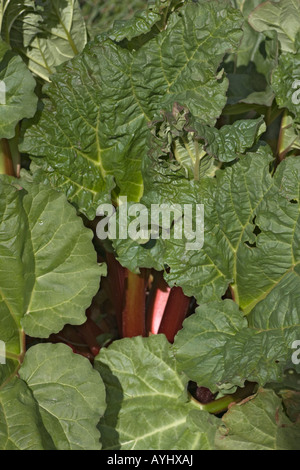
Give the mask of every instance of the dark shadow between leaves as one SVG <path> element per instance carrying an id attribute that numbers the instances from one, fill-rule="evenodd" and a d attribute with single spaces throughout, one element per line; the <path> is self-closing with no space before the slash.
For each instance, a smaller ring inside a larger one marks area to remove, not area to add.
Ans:
<path id="1" fill-rule="evenodd" d="M 102 449 L 106 450 L 110 449 L 119 450 L 121 449 L 121 445 L 118 431 L 116 429 L 119 415 L 124 397 L 123 389 L 120 382 L 107 365 L 98 362 L 95 366 L 99 372 L 105 384 L 106 390 L 106 402 L 107 406 L 105 414 L 101 419 L 98 425 L 98 428 L 101 434 Z"/>

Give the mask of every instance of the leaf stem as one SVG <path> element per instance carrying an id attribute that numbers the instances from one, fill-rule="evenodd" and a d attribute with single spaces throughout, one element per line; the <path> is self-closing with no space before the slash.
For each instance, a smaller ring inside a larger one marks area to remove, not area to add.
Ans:
<path id="1" fill-rule="evenodd" d="M 209 403 L 205 404 L 198 402 L 190 393 L 190 399 L 193 404 L 200 409 L 208 412 L 214 414 L 219 414 L 227 411 L 229 406 L 240 402 L 246 399 L 254 394 L 255 390 L 256 384 L 252 382 L 247 382 L 244 388 L 239 388 L 235 393 L 230 395 L 226 395 L 218 399 L 214 400 Z"/>
<path id="2" fill-rule="evenodd" d="M 238 304 L 239 306 L 239 299 L 238 288 L 236 284 L 232 284 L 229 286 L 230 288 L 232 299 L 232 300 Z"/>
<path id="3" fill-rule="evenodd" d="M 191 396 L 191 401 L 200 409 L 212 414 L 218 414 L 223 412 L 227 410 L 229 405 L 236 402 L 236 400 L 233 395 L 228 395 L 213 401 L 207 404 L 203 404 L 197 401 L 195 398 Z"/>
<path id="4" fill-rule="evenodd" d="M 161 323 L 158 333 L 161 334 L 165 334 L 169 342 L 173 343 L 175 336 L 181 328 L 183 322 L 187 315 L 191 300 L 190 297 L 185 296 L 181 288 L 182 287 L 172 287 L 168 300 Z"/>
<path id="5" fill-rule="evenodd" d="M 194 145 L 195 149 L 195 153 L 196 159 L 195 157 L 194 175 L 194 179 L 197 181 L 199 181 L 199 173 L 200 159 L 199 148 L 199 144 L 197 140 L 195 140 Z"/>
<path id="6" fill-rule="evenodd" d="M 145 299 L 148 276 L 148 270 L 141 269 L 141 274 L 137 274 L 127 271 L 125 298 L 125 305 L 122 314 L 122 337 L 146 336 L 145 313 Z"/>
<path id="7" fill-rule="evenodd" d="M 148 334 L 157 334 L 159 330 L 163 316 L 169 297 L 171 289 L 166 282 L 163 277 L 163 272 L 154 272 L 154 279 L 151 290 L 149 296 L 147 306 L 146 319 L 147 327 L 146 329 Z"/>
<path id="8" fill-rule="evenodd" d="M 7 139 L 1 139 L 0 142 L 0 174 L 4 174 L 12 176 L 15 176 L 14 168 L 13 163 L 11 156 L 10 149 Z"/>
<path id="9" fill-rule="evenodd" d="M 15 137 L 13 138 L 8 140 L 8 143 L 13 164 L 14 172 L 15 176 L 18 178 L 20 177 L 21 163 L 21 159 L 19 150 L 18 146 L 19 138 L 19 125 L 16 126 Z"/>

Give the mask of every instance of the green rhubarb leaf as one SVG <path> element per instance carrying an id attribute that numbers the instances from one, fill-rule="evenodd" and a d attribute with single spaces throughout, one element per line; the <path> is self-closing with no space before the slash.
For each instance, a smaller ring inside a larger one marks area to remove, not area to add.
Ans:
<path id="1" fill-rule="evenodd" d="M 247 120 L 237 120 L 231 125 L 225 125 L 219 130 L 213 127 L 205 126 L 198 122 L 194 122 L 194 126 L 198 136 L 208 143 L 204 147 L 205 152 L 214 157 L 221 162 L 229 162 L 238 158 L 240 154 L 251 148 L 255 144 L 259 138 L 266 130 L 266 126 L 262 118 Z"/>
<path id="2" fill-rule="evenodd" d="M 15 378 L 3 388 L 0 388 L 0 450 L 54 450 L 54 446 L 50 436 L 47 432 L 43 425 L 37 402 L 35 400 L 30 390 L 22 380 Z"/>
<path id="3" fill-rule="evenodd" d="M 184 105 L 190 110 L 193 115 L 210 124 L 214 124 L 226 102 L 225 95 L 229 82 L 216 72 L 225 53 L 236 49 L 242 34 L 240 27 L 242 23 L 240 13 L 218 2 L 204 1 L 198 4 L 189 3 L 181 9 L 170 16 L 166 30 L 161 33 L 152 41 L 147 42 L 137 53 L 132 69 L 136 94 L 142 108 L 146 106 L 155 111 L 168 108 L 170 109 L 174 102 Z M 155 94 L 150 90 L 145 92 L 145 86 L 141 87 L 142 81 L 151 82 L 155 89 Z M 152 67 L 142 68 L 145 63 L 149 64 L 150 59 Z M 159 88 L 163 94 L 162 98 L 157 92 Z M 143 80 L 141 79 L 140 70 L 143 70 Z"/>
<path id="4" fill-rule="evenodd" d="M 120 20 L 115 22 L 111 32 L 108 35 L 111 39 L 120 42 L 125 38 L 129 40 L 138 36 L 144 34 L 148 33 L 151 29 L 161 18 L 159 12 L 152 11 L 145 10 L 147 11 L 141 11 L 135 14 L 133 18 L 129 20 Z"/>
<path id="5" fill-rule="evenodd" d="M 253 247 L 246 247 L 242 257 L 236 263 L 237 273 L 235 291 L 246 314 L 261 300 L 267 298 L 273 291 L 285 293 L 286 285 L 290 285 L 287 292 L 291 295 L 299 289 L 299 272 L 300 254 L 299 245 L 299 217 L 300 205 L 299 196 L 300 174 L 300 157 L 284 160 L 279 166 L 272 180 L 272 184 L 264 195 L 257 209 L 255 222 L 262 232 L 252 241 L 257 245 Z"/>
<path id="6" fill-rule="evenodd" d="M 1 42 L 0 47 L 1 48 L 0 55 L 0 138 L 13 138 L 15 135 L 15 130 L 16 126 L 21 119 L 33 117 L 36 111 L 38 99 L 34 92 L 36 83 L 27 67 L 20 57 L 11 51 Z"/>
<path id="7" fill-rule="evenodd" d="M 99 371 L 106 386 L 107 400 L 107 410 L 99 425 L 104 449 L 140 450 L 145 449 L 164 450 L 179 450 L 212 449 L 218 420 L 206 412 L 197 410 L 197 405 L 188 401 L 184 376 L 178 373 L 175 359 L 172 354 L 169 343 L 163 335 L 155 335 L 149 338 L 138 337 L 117 341 L 107 349 L 102 349 L 96 359 L 95 366 Z"/>
<path id="8" fill-rule="evenodd" d="M 243 26 L 243 37 L 236 53 L 230 54 L 225 58 L 224 65 L 225 70 L 229 79 L 228 100 L 228 104 L 233 105 L 239 103 L 245 103 L 249 104 L 248 109 L 253 109 L 253 104 L 270 106 L 274 98 L 274 93 L 270 87 L 270 80 L 272 71 L 276 65 L 277 59 L 277 39 L 270 34 L 270 37 L 266 38 L 264 34 L 253 29 L 248 22 L 249 15 L 258 6 L 263 3 L 263 0 L 249 0 L 245 1 L 238 1 L 238 6 L 245 19 Z"/>
<path id="9" fill-rule="evenodd" d="M 248 316 L 244 317 L 236 304 L 230 300 L 209 303 L 203 305 L 197 309 L 195 314 L 184 321 L 183 328 L 175 338 L 174 348 L 179 367 L 192 380 L 214 391 L 224 388 L 224 384 L 233 384 L 237 386 L 243 386 L 246 380 L 256 382 L 262 385 L 272 381 L 283 381 L 282 370 L 292 356 L 292 344 L 300 336 L 299 313 L 300 306 L 299 285 L 294 286 L 292 278 L 286 284 L 276 289 L 264 300 L 259 303 Z"/>
<path id="10" fill-rule="evenodd" d="M 24 1 L 22 3 L 13 1 L 7 3 L 5 12 L 3 16 L 3 28 L 1 32 L 3 39 L 7 41 L 15 51 L 19 53 L 24 57 L 29 68 L 32 72 L 45 80 L 49 80 L 49 75 L 53 73 L 58 65 L 72 58 L 82 51 L 87 42 L 87 33 L 83 17 L 77 0 L 48 0 L 41 2 Z"/>
<path id="11" fill-rule="evenodd" d="M 205 304 L 197 308 L 196 312 L 183 322 L 183 329 L 175 336 L 174 349 L 179 369 L 185 372 L 189 379 L 194 381 L 202 386 L 209 388 L 212 392 L 216 392 L 222 383 L 222 379 L 224 372 L 224 357 L 226 344 L 230 342 L 239 331 L 247 327 L 247 321 L 243 316 L 237 305 L 230 300 L 226 300 Z"/>
<path id="12" fill-rule="evenodd" d="M 113 26 L 109 32 L 105 34 L 112 40 L 119 42 L 126 38 L 129 41 L 141 35 L 144 35 L 150 32 L 153 26 L 161 20 L 162 16 L 166 9 L 169 10 L 171 1 L 169 0 L 157 1 L 153 6 L 150 2 L 146 10 L 139 10 L 135 12 L 132 18 L 128 19 L 118 19 L 114 21 Z M 105 26 L 107 29 L 107 24 Z"/>
<path id="13" fill-rule="evenodd" d="M 0 450 L 97 450 L 101 449 L 100 436 L 97 426 L 99 419 L 104 413 L 106 405 L 104 385 L 99 375 L 92 367 L 88 360 L 79 355 L 75 355 L 67 345 L 40 344 L 30 348 L 26 354 L 24 362 L 19 371 L 19 378 L 12 377 L 10 381 L 0 387 Z"/>
<path id="14" fill-rule="evenodd" d="M 105 390 L 104 385 L 99 375 L 92 367 L 88 360 L 79 355 L 75 355 L 67 345 L 40 344 L 32 347 L 26 354 L 24 362 L 19 372 L 21 379 L 25 381 L 31 392 L 38 406 L 41 419 L 46 430 L 51 437 L 56 450 L 100 450 L 99 433 L 97 426 L 100 418 L 104 413 L 106 407 L 105 400 Z"/>
<path id="15" fill-rule="evenodd" d="M 140 11 L 156 2 L 144 0 L 129 0 L 125 4 L 123 0 L 117 0 L 113 2 L 103 1 L 95 3 L 85 2 L 81 2 L 82 13 L 85 18 L 89 33 L 92 38 L 99 34 L 105 33 L 116 25 L 116 28 L 119 29 L 118 25 L 125 21 L 129 22 L 123 27 L 126 28 L 127 24 L 134 24 L 134 19 L 132 20 L 133 17 L 139 17 Z M 144 21 L 141 22 L 140 28 L 144 28 Z M 161 0 L 160 3 L 165 3 L 165 1 Z"/>
<path id="16" fill-rule="evenodd" d="M 256 395 L 245 400 L 239 404 L 232 406 L 222 419 L 223 423 L 218 432 L 216 438 L 216 445 L 218 449 L 223 450 L 299 450 L 300 428 L 299 423 L 292 423 L 287 417 L 284 412 L 281 400 L 273 391 L 260 389 Z"/>
<path id="17" fill-rule="evenodd" d="M 276 30 L 282 51 L 287 52 L 295 52 L 295 42 L 296 36 L 300 29 L 300 5 L 298 0 L 281 0 L 278 2 L 266 1 L 259 6 L 250 14 L 249 21 L 250 25 L 257 31 L 266 33 L 267 35 L 271 29 L 271 32 Z"/>
<path id="18" fill-rule="evenodd" d="M 285 53 L 281 55 L 278 66 L 272 76 L 272 87 L 276 95 L 276 100 L 280 108 L 287 108 L 294 117 L 296 122 L 300 125 L 300 34 L 297 43 L 297 53 Z"/>
<path id="19" fill-rule="evenodd" d="M 0 188 L 0 303 L 0 339 L 6 342 L 8 357 L 19 360 L 22 349 L 22 328 L 29 335 L 35 337 L 48 337 L 51 333 L 60 331 L 66 323 L 81 324 L 86 320 L 85 311 L 99 287 L 100 276 L 103 272 L 97 264 L 96 255 L 91 241 L 93 236 L 92 232 L 84 228 L 81 219 L 77 217 L 74 209 L 66 200 L 65 196 L 47 187 L 41 185 L 25 184 L 26 190 L 21 188 L 22 181 L 2 176 Z"/>
<path id="20" fill-rule="evenodd" d="M 278 152 L 281 157 L 286 155 L 286 154 L 294 149 L 300 150 L 300 123 L 298 124 L 294 121 L 293 116 L 286 110 L 282 117 L 281 124 L 281 134 L 278 147 Z"/>
<path id="21" fill-rule="evenodd" d="M 214 388 L 218 382 L 243 385 L 246 380 L 258 382 L 263 385 L 269 381 L 281 381 L 281 369 L 292 358 L 292 344 L 300 336 L 299 315 L 300 306 L 299 299 L 299 243 L 298 239 L 299 207 L 300 159 L 296 157 L 280 164 L 272 180 L 266 171 L 261 174 L 259 184 L 267 184 L 266 189 L 260 193 L 256 184 L 256 193 L 257 201 L 255 214 L 256 218 L 255 222 L 262 232 L 256 237 L 246 224 L 242 236 L 239 231 L 235 232 L 233 223 L 226 239 L 231 241 L 234 234 L 237 240 L 242 240 L 244 234 L 253 238 L 247 238 L 251 245 L 243 243 L 238 248 L 238 256 L 235 261 L 236 282 L 233 287 L 236 299 L 246 313 L 251 312 L 247 317 L 248 328 L 241 328 L 222 344 L 222 357 L 221 366 L 224 370 L 222 378 L 220 369 L 216 379 L 209 385 Z M 222 230 L 226 227 L 221 223 L 230 207 L 229 199 L 223 193 L 227 191 L 230 198 L 230 189 L 222 177 L 222 205 L 227 208 L 219 216 L 219 226 Z M 195 380 L 208 385 L 207 371 L 205 363 L 197 376 L 197 370 L 191 371 L 188 364 L 189 373 Z M 179 340 L 183 363 L 192 359 L 186 356 L 188 347 L 185 339 Z M 209 358 L 214 356 L 215 350 L 213 344 L 200 353 Z M 223 342 L 225 336 L 218 331 L 222 323 L 216 323 L 215 332 Z M 243 204 L 240 197 L 240 205 L 234 205 L 235 215 L 243 213 L 239 211 Z M 206 335 L 199 324 L 198 341 L 202 334 Z M 246 191 L 250 198 L 253 194 L 249 186 Z M 184 330 L 177 336 L 185 335 Z M 197 321 L 191 317 L 191 322 Z M 231 203 L 235 200 L 232 195 Z"/>
<path id="22" fill-rule="evenodd" d="M 205 2 L 198 4 L 189 2 L 171 14 L 166 28 L 137 50 L 131 52 L 109 40 L 104 41 L 100 38 L 89 44 L 83 53 L 63 67 L 51 78 L 52 83 L 44 89 L 49 97 L 40 116 L 26 126 L 25 139 L 20 149 L 34 156 L 34 163 L 40 167 L 38 179 L 49 181 L 51 185 L 65 191 L 69 199 L 92 219 L 99 204 L 108 201 L 115 182 L 117 186 L 115 194 L 126 195 L 132 201 L 138 201 L 144 192 L 141 174 L 141 161 L 148 153 L 148 123 L 159 116 L 162 109 L 171 110 L 175 101 L 185 104 L 195 116 L 210 124 L 214 124 L 226 102 L 227 79 L 216 72 L 225 52 L 236 49 L 241 35 L 239 13 L 217 2 Z"/>

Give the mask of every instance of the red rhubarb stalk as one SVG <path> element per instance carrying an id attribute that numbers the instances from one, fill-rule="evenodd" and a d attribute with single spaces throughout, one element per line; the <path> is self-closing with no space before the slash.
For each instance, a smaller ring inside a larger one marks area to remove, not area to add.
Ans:
<path id="1" fill-rule="evenodd" d="M 141 270 L 141 274 L 135 274 L 129 271 L 128 270 L 126 282 L 125 303 L 122 315 L 122 337 L 146 336 L 145 313 L 145 299 L 148 276 L 148 270 Z"/>
<path id="2" fill-rule="evenodd" d="M 154 278 L 148 301 L 146 317 L 147 325 L 146 327 L 148 334 L 156 334 L 158 333 L 163 316 L 168 300 L 171 289 L 166 282 L 163 277 L 163 272 L 154 272 Z"/>
<path id="3" fill-rule="evenodd" d="M 161 334 L 165 334 L 169 342 L 173 343 L 175 336 L 182 326 L 182 324 L 188 312 L 191 299 L 185 295 L 180 287 L 172 287 L 167 304 L 165 310 L 158 333 Z"/>
<path id="4" fill-rule="evenodd" d="M 97 341 L 97 336 L 104 333 L 103 332 L 93 320 L 87 317 L 87 321 L 83 324 L 79 326 L 76 327 L 76 329 L 79 334 L 87 345 L 89 349 L 94 356 L 97 356 L 100 350 L 100 347 Z"/>

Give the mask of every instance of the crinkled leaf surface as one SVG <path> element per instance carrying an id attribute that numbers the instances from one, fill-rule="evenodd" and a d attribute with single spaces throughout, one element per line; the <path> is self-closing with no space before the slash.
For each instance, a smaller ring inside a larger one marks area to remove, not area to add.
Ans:
<path id="1" fill-rule="evenodd" d="M 299 450 L 300 434 L 300 426 L 291 422 L 286 416 L 283 410 L 281 401 L 273 391 L 260 389 L 257 395 L 239 404 L 234 406 L 226 413 L 222 419 L 224 423 L 217 434 L 216 441 L 217 448 L 221 450 Z"/>
<path id="2" fill-rule="evenodd" d="M 194 404 L 188 401 L 187 393 L 185 387 L 184 376 L 178 373 L 175 359 L 171 352 L 169 343 L 163 335 L 155 335 L 149 338 L 138 337 L 117 341 L 107 349 L 102 349 L 96 360 L 96 368 L 99 370 L 106 387 L 107 397 L 107 410 L 99 425 L 102 437 L 103 448 L 110 449 L 139 450 L 143 449 L 166 450 L 175 450 L 212 449 L 218 420 L 204 411 L 198 411 Z"/>
<path id="3" fill-rule="evenodd" d="M 51 100 L 45 102 L 45 108 L 35 122 L 28 125 L 22 149 L 34 156 L 42 156 L 43 160 L 35 158 L 35 163 L 41 167 L 41 173 L 52 185 L 65 191 L 69 199 L 90 217 L 94 217 L 97 205 L 108 200 L 115 181 L 120 195 L 127 195 L 132 202 L 139 200 L 143 192 L 141 173 L 141 161 L 147 154 L 148 122 L 157 117 L 162 109 L 171 109 L 175 101 L 185 104 L 195 116 L 213 125 L 226 102 L 227 79 L 216 72 L 225 52 L 236 49 L 241 35 L 239 13 L 218 2 L 202 2 L 198 4 L 188 3 L 170 16 L 167 28 L 136 51 L 131 52 L 108 40 L 103 42 L 99 39 L 87 46 L 83 54 L 71 61 L 52 77 L 52 82 L 45 90 Z"/>
<path id="4" fill-rule="evenodd" d="M 300 175 L 300 157 L 284 160 L 278 167 L 269 187 L 262 196 L 257 209 L 255 222 L 262 232 L 252 241 L 256 243 L 254 248 L 247 247 L 236 264 L 238 273 L 237 277 L 236 290 L 241 305 L 245 312 L 249 312 L 258 301 L 266 298 L 271 295 L 273 290 L 285 292 L 285 285 L 289 283 L 289 294 L 293 295 L 299 288 L 299 265 L 300 261 L 299 240 L 299 216 L 300 204 L 299 197 Z M 269 175 L 265 175 L 267 181 Z M 247 191 L 251 191 L 248 187 Z"/>
<path id="5" fill-rule="evenodd" d="M 96 426 L 105 409 L 105 392 L 104 385 L 98 373 L 94 371 L 88 360 L 78 355 L 73 354 L 70 348 L 66 345 L 41 344 L 31 347 L 25 356 L 25 360 L 19 371 L 20 379 L 14 378 L 0 388 L 0 450 L 96 450 L 100 449 L 100 436 Z"/>
<path id="6" fill-rule="evenodd" d="M 180 368 L 192 380 L 215 391 L 225 384 L 232 384 L 242 386 L 246 380 L 256 382 L 264 385 L 268 382 L 282 380 L 282 370 L 292 355 L 292 343 L 300 336 L 299 314 L 300 306 L 299 287 L 296 291 L 294 286 L 288 283 L 274 290 L 267 298 L 259 303 L 247 317 L 243 317 L 242 313 L 234 302 L 230 300 L 208 303 L 198 308 L 195 314 L 189 317 L 183 324 L 183 328 L 176 336 L 174 346 L 176 358 Z"/>
<path id="7" fill-rule="evenodd" d="M 128 19 L 118 19 L 114 22 L 113 26 L 109 32 L 104 34 L 114 41 L 120 42 L 126 38 L 129 41 L 136 37 L 149 33 L 154 25 L 160 21 L 165 10 L 169 11 L 171 0 L 161 0 L 152 5 L 148 1 L 147 9 L 138 11 L 135 12 L 132 18 Z M 126 10 L 129 8 L 126 4 Z M 107 25 L 105 25 L 106 29 Z"/>
<path id="8" fill-rule="evenodd" d="M 224 362 L 225 347 L 240 330 L 247 327 L 247 321 L 243 316 L 237 305 L 229 299 L 224 301 L 212 302 L 197 308 L 196 313 L 190 316 L 183 324 L 183 329 L 176 335 L 174 346 L 175 355 L 178 362 L 179 369 L 183 370 L 190 379 L 214 392 L 218 389 L 217 385 L 221 385 L 225 367 Z"/>
<path id="9" fill-rule="evenodd" d="M 16 55 L 10 51 L 1 43 L 0 60 L 0 138 L 13 138 L 15 135 L 15 130 L 16 126 L 21 119 L 33 117 L 36 111 L 38 99 L 34 92 L 36 84 L 35 80 L 20 56 Z"/>
<path id="10" fill-rule="evenodd" d="M 278 34 L 278 38 L 280 42 L 282 51 L 287 52 L 295 52 L 295 38 L 300 29 L 300 4 L 298 0 L 281 0 L 278 2 L 266 1 L 256 8 L 250 15 L 249 20 L 250 25 L 256 30 L 260 32 L 267 32 L 274 29 Z"/>
<path id="11" fill-rule="evenodd" d="M 248 327 L 243 327 L 245 320 L 240 319 L 237 327 L 238 311 L 231 306 L 226 313 L 220 314 L 220 310 L 227 308 L 224 301 L 219 307 L 214 306 L 216 314 L 212 315 L 213 329 L 206 326 L 211 306 L 206 310 L 204 305 L 195 317 L 191 317 L 186 321 L 187 331 L 183 329 L 178 335 L 179 359 L 193 379 L 215 389 L 217 382 L 242 385 L 246 379 L 264 384 L 268 381 L 281 380 L 281 370 L 291 356 L 292 343 L 300 336 L 299 315 L 300 308 L 299 299 L 300 284 L 299 277 L 299 188 L 300 180 L 299 176 L 300 160 L 298 156 L 287 160 L 280 165 L 272 179 L 260 160 L 260 175 L 252 178 L 252 187 L 247 185 L 247 172 L 243 171 L 243 178 L 234 178 L 234 186 L 225 184 L 227 169 L 221 176 L 222 199 L 217 198 L 216 208 L 223 207 L 218 216 L 219 226 L 227 240 L 237 241 L 237 253 L 234 263 L 236 282 L 233 286 L 236 300 L 246 313 L 251 312 L 247 317 Z M 248 221 L 244 226 L 242 233 L 236 228 L 242 223 L 244 210 L 251 200 L 256 218 L 255 222 L 262 232 L 255 237 Z M 241 187 L 239 181 L 244 184 L 245 191 L 250 197 L 244 207 Z M 191 343 L 201 353 L 197 361 L 191 352 L 190 347 Z M 230 331 L 226 325 L 228 316 L 235 325 Z M 239 203 L 234 204 L 235 190 L 239 187 Z M 215 368 L 215 375 L 213 379 L 208 375 L 211 367 Z M 209 340 L 212 330 L 215 339 L 216 343 Z M 221 348 L 222 359 L 216 360 Z M 189 343 L 193 331 L 193 342 Z M 225 221 L 230 212 L 232 216 Z M 224 322 L 227 329 L 223 332 Z M 259 157 L 254 162 L 259 162 Z M 251 192 L 256 188 L 256 193 Z M 250 246 L 245 241 L 251 242 Z M 189 332 L 189 338 L 185 335 Z"/>
<path id="12" fill-rule="evenodd" d="M 117 0 L 114 2 L 104 2 L 90 3 L 84 2 L 81 6 L 82 12 L 85 18 L 89 33 L 92 38 L 99 34 L 106 33 L 110 28 L 114 29 L 113 26 L 116 25 L 116 29 L 119 30 L 118 25 L 124 22 L 124 28 L 125 28 L 136 21 L 131 18 L 140 16 L 140 11 L 150 4 L 157 3 L 168 3 L 168 0 L 162 0 L 158 2 L 152 2 L 144 0 L 129 0 L 125 3 L 121 0 Z M 143 21 L 141 26 L 143 29 L 144 23 Z"/>
<path id="13" fill-rule="evenodd" d="M 239 154 L 244 153 L 247 149 L 251 148 L 258 139 L 266 130 L 266 126 L 262 118 L 259 118 L 251 120 L 237 120 L 231 125 L 225 125 L 218 129 L 214 127 L 205 126 L 198 122 L 194 122 L 194 126 L 198 136 L 203 138 L 207 143 L 204 147 L 206 152 L 222 162 L 229 162 L 238 158 Z"/>
<path id="14" fill-rule="evenodd" d="M 6 342 L 8 352 L 18 355 L 20 351 L 19 330 L 24 329 L 26 333 L 34 337 L 48 337 L 51 333 L 60 331 L 66 323 L 80 324 L 85 321 L 85 311 L 98 289 L 101 270 L 97 264 L 96 255 L 92 243 L 92 232 L 84 228 L 81 219 L 77 217 L 74 209 L 66 200 L 65 196 L 42 185 L 26 184 L 26 190 L 21 190 L 19 181 L 2 177 L 0 188 L 0 302 L 1 317 L 0 326 L 0 339 Z"/>

